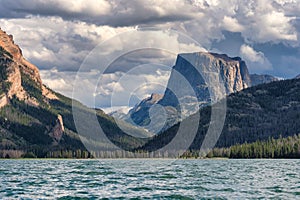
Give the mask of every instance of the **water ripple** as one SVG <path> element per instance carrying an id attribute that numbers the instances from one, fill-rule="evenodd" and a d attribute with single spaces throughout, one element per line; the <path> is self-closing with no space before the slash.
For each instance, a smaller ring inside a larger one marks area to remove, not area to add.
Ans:
<path id="1" fill-rule="evenodd" d="M 171 162 L 168 160 L 127 160 L 122 160 L 0 160 L 0 199 L 117 199 L 261 199 L 269 198 L 272 199 L 300 199 L 300 160 L 176 160 Z"/>

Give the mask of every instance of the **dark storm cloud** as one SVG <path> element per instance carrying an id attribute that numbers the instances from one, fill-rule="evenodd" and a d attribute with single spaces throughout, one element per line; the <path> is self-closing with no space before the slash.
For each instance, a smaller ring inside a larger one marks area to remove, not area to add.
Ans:
<path id="1" fill-rule="evenodd" d="M 54 16 L 60 17 L 66 20 L 76 20 L 99 25 L 107 25 L 115 27 L 122 26 L 132 26 L 144 24 L 155 24 L 168 22 L 181 21 L 181 22 L 192 19 L 194 15 L 188 10 L 193 9 L 193 7 L 184 3 L 186 1 L 178 2 L 173 2 L 174 8 L 170 8 L 165 3 L 161 5 L 158 1 L 153 7 L 152 1 L 148 1 L 149 6 L 145 5 L 147 1 L 132 0 L 130 1 L 117 1 L 109 0 L 111 1 L 99 0 L 82 1 L 80 0 L 75 2 L 69 1 L 64 1 L 52 0 L 48 1 L 36 0 L 1 0 L 0 17 L 5 18 L 23 18 L 32 15 L 45 16 L 43 17 Z M 181 12 L 180 7 L 185 7 L 186 12 Z"/>

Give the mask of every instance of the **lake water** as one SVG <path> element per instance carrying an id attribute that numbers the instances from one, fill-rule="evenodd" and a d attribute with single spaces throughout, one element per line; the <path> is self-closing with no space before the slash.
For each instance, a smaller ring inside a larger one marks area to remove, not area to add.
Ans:
<path id="1" fill-rule="evenodd" d="M 135 160 L 130 160 L 0 160 L 0 199 L 100 199 L 104 198 L 113 199 L 197 199 L 214 198 L 227 199 L 264 198 L 287 199 L 300 199 L 300 160 Z"/>

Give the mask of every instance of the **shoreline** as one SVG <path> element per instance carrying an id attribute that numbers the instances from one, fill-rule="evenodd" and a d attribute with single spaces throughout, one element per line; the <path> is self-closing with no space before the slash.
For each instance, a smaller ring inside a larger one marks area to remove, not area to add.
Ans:
<path id="1" fill-rule="evenodd" d="M 299 160 L 299 158 L 227 158 L 219 157 L 217 158 L 0 158 L 0 161 L 17 160 Z"/>

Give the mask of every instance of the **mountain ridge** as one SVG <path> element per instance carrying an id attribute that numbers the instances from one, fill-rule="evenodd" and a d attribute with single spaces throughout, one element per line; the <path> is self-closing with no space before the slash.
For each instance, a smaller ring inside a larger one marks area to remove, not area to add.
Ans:
<path id="1" fill-rule="evenodd" d="M 113 118 L 107 115 L 101 110 L 88 108 L 79 102 L 53 91 L 43 84 L 37 67 L 25 59 L 19 46 L 14 43 L 12 36 L 1 30 L 0 31 L 0 131 L 0 157 L 20 157 L 29 155 L 36 157 L 68 157 L 85 158 L 94 156 L 90 151 L 89 153 L 81 141 L 93 142 L 96 146 L 108 148 L 113 148 L 112 144 L 103 144 L 100 142 L 91 141 L 87 138 L 88 134 L 79 136 L 73 117 L 72 107 L 75 106 L 80 112 L 86 116 L 95 115 L 104 132 L 111 142 L 120 147 L 129 150 L 143 144 L 146 140 L 133 137 L 127 134 L 120 129 Z M 131 131 L 138 134 L 144 134 L 137 129 L 125 124 L 127 130 Z M 87 123 L 85 118 L 82 123 Z"/>

